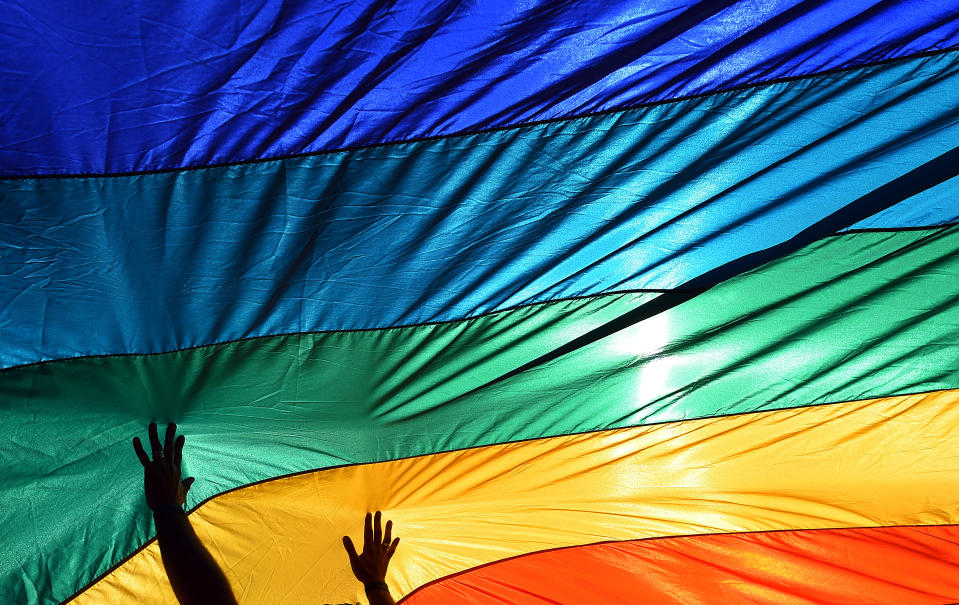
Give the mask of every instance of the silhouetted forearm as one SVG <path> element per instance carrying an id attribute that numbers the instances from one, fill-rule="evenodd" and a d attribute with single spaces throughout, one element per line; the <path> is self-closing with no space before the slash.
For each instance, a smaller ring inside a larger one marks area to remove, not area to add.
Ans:
<path id="1" fill-rule="evenodd" d="M 164 508 L 154 512 L 158 540 L 163 564 L 174 592 L 181 605 L 236 605 L 236 601 L 225 575 L 200 541 L 184 512 L 171 508 Z"/>
<path id="2" fill-rule="evenodd" d="M 365 591 L 370 604 L 371 605 L 395 605 L 395 602 L 390 593 L 388 588 L 385 583 L 373 583 L 365 585 Z"/>

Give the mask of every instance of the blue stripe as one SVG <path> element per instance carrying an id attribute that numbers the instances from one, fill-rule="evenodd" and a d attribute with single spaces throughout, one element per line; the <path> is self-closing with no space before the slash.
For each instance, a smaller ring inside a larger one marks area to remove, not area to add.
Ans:
<path id="1" fill-rule="evenodd" d="M 209 0 L 197 3 L 95 2 L 81 10 L 64 10 L 58 2 L 6 3 L 0 27 L 0 92 L 4 113 L 0 125 L 0 175 L 123 172 L 224 163 L 452 133 L 583 114 L 896 57 L 959 44 L 959 8 L 954 1 L 883 2 L 859 0 L 717 1 L 623 1 L 445 2 L 351 0 L 333 3 Z"/>

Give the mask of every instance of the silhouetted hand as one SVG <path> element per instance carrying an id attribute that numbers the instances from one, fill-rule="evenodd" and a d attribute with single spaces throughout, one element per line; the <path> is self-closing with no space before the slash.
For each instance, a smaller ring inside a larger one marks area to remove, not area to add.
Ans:
<path id="1" fill-rule="evenodd" d="M 200 541 L 182 508 L 194 478 L 181 479 L 181 460 L 185 437 L 175 437 L 176 425 L 171 423 L 167 427 L 164 445 L 160 443 L 156 423 L 150 423 L 149 430 L 152 458 L 148 457 L 139 438 L 133 438 L 133 446 L 144 468 L 144 486 L 147 503 L 153 512 L 161 558 L 175 596 L 181 605 L 236 605 L 236 600 L 225 574 Z"/>
<path id="2" fill-rule="evenodd" d="M 134 436 L 133 443 L 134 449 L 144 468 L 144 487 L 147 503 L 151 510 L 169 506 L 182 507 L 186 500 L 186 495 L 195 478 L 191 477 L 181 481 L 181 467 L 182 451 L 185 440 L 184 436 L 175 437 L 176 425 L 171 423 L 167 426 L 164 445 L 160 442 L 156 423 L 151 423 L 148 427 L 152 453 L 152 461 L 147 455 L 139 438 Z"/>
<path id="3" fill-rule="evenodd" d="M 351 539 L 347 536 L 343 536 L 343 542 L 349 556 L 351 567 L 356 579 L 365 585 L 384 583 L 389 562 L 397 547 L 400 539 L 391 539 L 392 521 L 387 521 L 384 533 L 381 529 L 381 514 L 378 510 L 374 515 L 367 513 L 365 519 L 364 544 L 362 553 L 358 554 Z"/>

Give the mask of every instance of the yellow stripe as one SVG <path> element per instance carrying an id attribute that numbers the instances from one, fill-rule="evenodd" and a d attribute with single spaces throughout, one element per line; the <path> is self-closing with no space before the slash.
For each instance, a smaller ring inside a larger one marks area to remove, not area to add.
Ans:
<path id="1" fill-rule="evenodd" d="M 390 582 L 396 594 L 451 573 L 510 556 L 553 547 L 657 536 L 785 529 L 959 523 L 959 390 L 933 393 L 691 421 L 529 441 L 323 471 L 273 481 L 226 494 L 205 504 L 191 516 L 198 533 L 227 571 L 242 603 L 336 603 L 361 600 L 361 592 L 351 576 L 340 539 L 346 532 L 359 539 L 364 512 L 381 508 L 394 522 L 402 541 L 391 568 Z M 77 598 L 79 603 L 173 603 L 154 543 Z"/>

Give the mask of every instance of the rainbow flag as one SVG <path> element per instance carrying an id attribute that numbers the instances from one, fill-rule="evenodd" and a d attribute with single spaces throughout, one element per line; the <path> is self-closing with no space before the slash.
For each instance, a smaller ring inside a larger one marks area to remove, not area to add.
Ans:
<path id="1" fill-rule="evenodd" d="M 197 478 L 188 502 L 190 518 L 244 604 L 354 602 L 362 596 L 339 539 L 360 534 L 364 512 L 383 509 L 402 539 L 387 581 L 409 604 L 578 603 L 942 604 L 959 600 L 959 5 L 951 0 L 613 1 L 208 1 L 196 2 L 4 3 L 0 26 L 0 277 L 0 603 L 155 604 L 175 602 L 162 567 L 131 441 L 151 421 L 175 421 L 187 437 L 185 471 Z"/>

